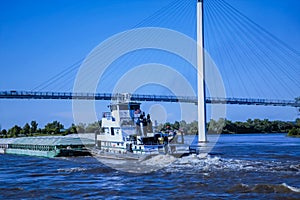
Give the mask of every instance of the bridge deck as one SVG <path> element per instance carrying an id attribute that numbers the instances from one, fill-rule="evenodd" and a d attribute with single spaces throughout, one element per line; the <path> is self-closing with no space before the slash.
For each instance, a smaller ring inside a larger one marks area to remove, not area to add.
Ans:
<path id="1" fill-rule="evenodd" d="M 83 93 L 61 92 L 41 92 L 19 91 L 0 91 L 0 99 L 54 99 L 69 100 L 73 99 L 82 100 L 111 100 L 124 99 L 126 95 L 122 94 L 100 93 Z M 206 103 L 211 104 L 228 104 L 251 105 L 278 106 L 283 106 L 300 107 L 300 101 L 292 100 L 269 100 L 265 99 L 243 98 L 226 98 L 210 97 L 206 97 Z M 148 95 L 132 94 L 127 94 L 127 99 L 129 95 L 130 100 L 135 101 L 141 101 L 164 102 L 173 102 L 192 103 L 197 104 L 197 96 L 178 96 L 156 95 Z"/>

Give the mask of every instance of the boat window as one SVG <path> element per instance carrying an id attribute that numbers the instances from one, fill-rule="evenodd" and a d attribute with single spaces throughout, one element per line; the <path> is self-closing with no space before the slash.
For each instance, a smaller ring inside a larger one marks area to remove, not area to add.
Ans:
<path id="1" fill-rule="evenodd" d="M 128 105 L 119 105 L 119 110 L 128 110 Z"/>
<path id="2" fill-rule="evenodd" d="M 104 128 L 104 133 L 108 135 L 109 133 L 109 128 Z"/>
<path id="3" fill-rule="evenodd" d="M 135 110 L 140 109 L 140 105 L 138 104 L 136 105 L 130 105 L 130 110 Z"/>
<path id="4" fill-rule="evenodd" d="M 103 119 L 104 118 L 110 119 L 112 117 L 110 112 L 103 112 L 102 115 Z"/>
<path id="5" fill-rule="evenodd" d="M 111 135 L 115 135 L 114 130 L 113 126 L 112 128 L 111 126 Z"/>

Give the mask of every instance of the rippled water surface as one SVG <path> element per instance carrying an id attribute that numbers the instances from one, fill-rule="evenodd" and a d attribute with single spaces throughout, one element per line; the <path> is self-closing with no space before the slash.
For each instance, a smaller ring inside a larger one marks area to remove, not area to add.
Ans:
<path id="1" fill-rule="evenodd" d="M 172 198 L 181 199 L 197 199 L 201 198 L 208 199 L 300 199 L 300 138 L 289 138 L 282 134 L 251 134 L 247 135 L 222 135 L 218 142 L 208 156 L 190 156 L 177 159 L 170 165 L 157 171 L 145 174 L 128 173 L 111 169 L 92 157 L 57 158 L 53 159 L 25 156 L 7 155 L 0 155 L 0 199 L 83 199 L 142 199 L 168 199 Z"/>

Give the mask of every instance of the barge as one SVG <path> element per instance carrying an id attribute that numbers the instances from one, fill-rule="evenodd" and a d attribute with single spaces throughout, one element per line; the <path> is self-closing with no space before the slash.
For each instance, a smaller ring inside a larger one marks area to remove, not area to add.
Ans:
<path id="1" fill-rule="evenodd" d="M 76 138 L 60 136 L 44 136 L 42 137 L 24 137 L 16 138 L 0 139 L 0 153 L 9 154 L 13 154 L 35 156 L 46 157 L 50 158 L 57 157 L 78 156 L 82 156 L 91 155 L 87 148 L 94 146 L 94 141 L 89 139 L 81 138 Z"/>

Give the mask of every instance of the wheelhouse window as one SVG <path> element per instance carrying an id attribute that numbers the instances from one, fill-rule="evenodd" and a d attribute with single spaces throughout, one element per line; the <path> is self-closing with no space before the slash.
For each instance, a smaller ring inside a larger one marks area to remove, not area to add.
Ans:
<path id="1" fill-rule="evenodd" d="M 115 132 L 113 127 L 111 127 L 111 134 L 112 136 L 115 135 Z"/>
<path id="2" fill-rule="evenodd" d="M 104 128 L 104 133 L 105 135 L 109 135 L 109 128 Z"/>

